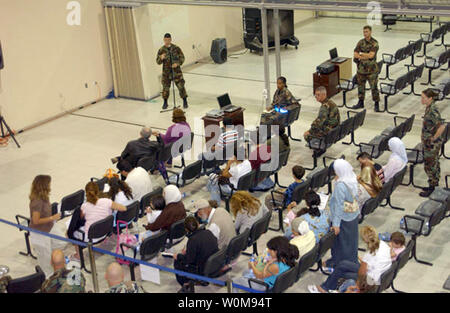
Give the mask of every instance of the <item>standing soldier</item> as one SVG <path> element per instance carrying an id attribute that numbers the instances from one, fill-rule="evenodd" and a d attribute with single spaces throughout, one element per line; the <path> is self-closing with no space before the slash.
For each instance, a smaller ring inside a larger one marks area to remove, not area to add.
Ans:
<path id="1" fill-rule="evenodd" d="M 357 73 L 358 95 L 359 100 L 358 104 L 352 107 L 352 109 L 357 109 L 364 108 L 365 90 L 366 81 L 369 81 L 372 94 L 372 98 L 375 103 L 374 107 L 376 112 L 380 112 L 379 107 L 379 102 L 378 79 L 379 69 L 377 63 L 377 53 L 379 49 L 378 41 L 371 36 L 372 30 L 370 26 L 364 26 L 363 30 L 364 38 L 359 41 L 354 51 L 354 60 L 357 65 Z"/>
<path id="2" fill-rule="evenodd" d="M 169 98 L 170 90 L 170 86 L 173 78 L 179 91 L 180 96 L 183 100 L 183 106 L 185 109 L 188 108 L 187 98 L 187 94 L 185 88 L 185 82 L 181 68 L 185 60 L 184 54 L 180 48 L 172 43 L 171 35 L 167 32 L 164 37 L 164 45 L 160 48 L 158 52 L 156 61 L 158 65 L 163 64 L 162 80 L 163 90 L 162 95 L 164 100 L 163 109 L 167 109 L 168 105 L 167 100 Z"/>
<path id="3" fill-rule="evenodd" d="M 326 135 L 329 131 L 336 127 L 340 125 L 340 117 L 339 110 L 335 103 L 331 100 L 327 98 L 327 91 L 325 87 L 321 86 L 315 90 L 315 96 L 317 101 L 321 103 L 321 105 L 318 116 L 311 125 L 311 129 L 304 133 L 305 140 L 309 142 L 313 137 L 322 137 Z"/>
<path id="4" fill-rule="evenodd" d="M 423 147 L 424 159 L 424 168 L 428 178 L 429 187 L 423 188 L 423 192 L 419 193 L 421 197 L 428 197 L 433 192 L 436 186 L 438 186 L 440 177 L 440 171 L 439 156 L 442 144 L 442 140 L 441 136 L 446 127 L 442 119 L 434 101 L 436 94 L 432 89 L 428 88 L 421 93 L 421 103 L 426 106 L 425 113 L 423 120 L 423 125 L 421 139 Z"/>

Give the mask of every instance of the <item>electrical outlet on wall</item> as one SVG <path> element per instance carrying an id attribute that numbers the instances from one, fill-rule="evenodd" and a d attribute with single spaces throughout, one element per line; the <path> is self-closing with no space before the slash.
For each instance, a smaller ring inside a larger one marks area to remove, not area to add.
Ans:
<path id="1" fill-rule="evenodd" d="M 85 88 L 88 88 L 88 83 L 85 83 Z"/>

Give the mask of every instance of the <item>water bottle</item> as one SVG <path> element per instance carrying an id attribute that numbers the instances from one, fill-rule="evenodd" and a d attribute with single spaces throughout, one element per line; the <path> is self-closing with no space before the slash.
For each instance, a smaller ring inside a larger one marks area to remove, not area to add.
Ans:
<path id="1" fill-rule="evenodd" d="M 404 218 L 401 218 L 400 223 L 400 227 L 401 229 L 405 229 L 405 225 Z"/>
<path id="2" fill-rule="evenodd" d="M 390 237 L 391 237 L 389 232 L 385 232 L 383 233 L 379 233 L 379 239 L 383 241 L 390 241 Z"/>
<path id="3" fill-rule="evenodd" d="M 70 258 L 67 256 L 65 256 L 65 262 L 66 266 L 70 261 Z"/>

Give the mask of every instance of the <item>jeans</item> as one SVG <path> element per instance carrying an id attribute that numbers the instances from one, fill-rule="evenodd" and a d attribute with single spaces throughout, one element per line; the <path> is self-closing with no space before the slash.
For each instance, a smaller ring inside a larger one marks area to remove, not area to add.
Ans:
<path id="1" fill-rule="evenodd" d="M 339 278 L 352 279 L 356 280 L 358 271 L 360 266 L 359 263 L 355 263 L 350 261 L 344 260 L 339 263 L 335 268 L 333 272 L 321 286 L 326 291 L 332 290 L 336 290 Z"/>
<path id="2" fill-rule="evenodd" d="M 218 182 L 216 180 L 214 181 L 208 180 L 208 182 L 206 186 L 208 190 L 210 193 L 210 199 L 213 200 L 217 201 L 218 204 L 220 204 L 221 200 L 220 192 L 219 188 L 221 188 L 223 194 L 227 194 L 227 195 L 231 194 L 232 191 L 230 186 L 228 185 L 223 185 L 219 186 Z"/>
<path id="3" fill-rule="evenodd" d="M 288 226 L 286 229 L 285 234 L 284 232 L 284 236 L 290 240 L 292 239 L 293 235 L 291 226 Z"/>
<path id="4" fill-rule="evenodd" d="M 352 221 L 341 221 L 340 227 L 340 231 L 338 235 L 335 240 L 331 249 L 331 259 L 326 261 L 326 266 L 333 268 L 341 262 L 345 260 L 355 263 L 359 262 L 358 261 L 358 235 L 359 237 L 358 228 L 358 218 L 356 218 Z"/>
<path id="5" fill-rule="evenodd" d="M 356 281 L 353 279 L 348 279 L 340 286 L 339 291 L 341 293 L 345 293 L 347 291 L 348 287 L 353 286 L 357 285 L 356 284 Z"/>

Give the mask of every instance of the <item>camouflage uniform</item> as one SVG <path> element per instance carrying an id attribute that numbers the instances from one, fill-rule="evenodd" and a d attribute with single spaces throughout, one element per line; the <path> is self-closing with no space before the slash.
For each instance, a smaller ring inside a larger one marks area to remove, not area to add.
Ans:
<path id="1" fill-rule="evenodd" d="M 188 96 L 185 89 L 185 82 L 181 68 L 181 65 L 184 63 L 185 59 L 184 55 L 182 51 L 178 46 L 172 44 L 169 48 L 165 46 L 161 47 L 158 52 L 156 61 L 158 65 L 163 64 L 162 81 L 163 89 L 162 96 L 165 101 L 169 98 L 171 82 L 172 82 L 172 75 L 174 75 L 175 84 L 179 90 L 180 97 L 184 99 Z M 177 63 L 179 66 L 173 69 L 173 73 L 171 65 Z M 161 58 L 162 53 L 166 55 L 163 61 Z"/>
<path id="2" fill-rule="evenodd" d="M 7 291 L 7 287 L 10 281 L 11 281 L 11 277 L 9 276 L 5 276 L 0 278 L 0 293 L 6 293 Z"/>
<path id="3" fill-rule="evenodd" d="M 134 282 L 122 282 L 120 284 L 109 288 L 105 293 L 144 293 L 143 289 Z"/>
<path id="4" fill-rule="evenodd" d="M 305 136 L 305 141 L 310 141 L 314 137 L 322 137 L 326 135 L 330 130 L 336 127 L 340 124 L 340 118 L 339 109 L 333 101 L 329 99 L 325 99 L 320 108 L 318 116 L 313 122 L 309 131 L 309 135 Z"/>
<path id="5" fill-rule="evenodd" d="M 74 268 L 70 270 L 64 268 L 57 271 L 44 282 L 41 288 L 41 293 L 85 293 L 85 289 L 86 281 L 79 268 Z"/>
<path id="6" fill-rule="evenodd" d="M 281 90 L 276 90 L 273 97 L 273 101 L 271 105 L 272 108 L 278 107 L 280 108 L 284 108 L 288 106 L 295 105 L 299 105 L 298 101 L 294 98 L 291 92 L 285 87 Z M 261 116 L 261 124 L 267 125 L 272 124 L 279 119 L 283 115 L 278 112 L 272 112 L 270 113 L 266 113 Z"/>
<path id="7" fill-rule="evenodd" d="M 429 186 L 438 186 L 440 178 L 440 169 L 439 156 L 442 144 L 442 138 L 438 138 L 435 142 L 430 142 L 431 138 L 435 135 L 438 129 L 442 124 L 443 121 L 437 108 L 433 100 L 430 106 L 427 107 L 425 113 L 423 120 L 423 126 L 422 130 L 421 139 L 423 145 L 424 153 L 424 168 L 426 173 L 428 177 Z"/>
<path id="8" fill-rule="evenodd" d="M 371 89 L 373 101 L 377 102 L 381 99 L 379 98 L 378 81 L 379 69 L 376 61 L 377 59 L 377 53 L 379 49 L 378 41 L 372 37 L 369 42 L 364 39 L 360 40 L 354 50 L 355 52 L 359 52 L 368 53 L 374 51 L 375 53 L 374 58 L 366 60 L 358 60 L 357 72 L 358 94 L 359 100 L 365 100 L 365 89 L 366 81 L 368 81 Z"/>

